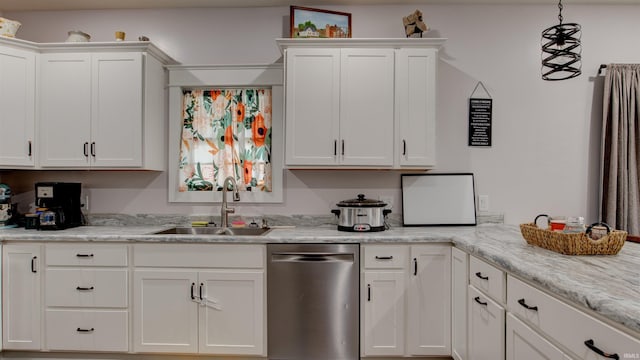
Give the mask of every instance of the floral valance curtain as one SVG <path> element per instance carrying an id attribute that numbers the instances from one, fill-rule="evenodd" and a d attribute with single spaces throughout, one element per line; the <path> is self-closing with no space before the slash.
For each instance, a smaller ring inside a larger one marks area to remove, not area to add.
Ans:
<path id="1" fill-rule="evenodd" d="M 239 190 L 252 191 L 272 191 L 271 180 L 271 89 L 251 88 L 199 89 L 183 90 L 183 113 L 182 134 L 180 152 L 180 183 L 179 191 L 204 191 L 221 190 L 224 179 L 228 176 L 235 177 Z"/>

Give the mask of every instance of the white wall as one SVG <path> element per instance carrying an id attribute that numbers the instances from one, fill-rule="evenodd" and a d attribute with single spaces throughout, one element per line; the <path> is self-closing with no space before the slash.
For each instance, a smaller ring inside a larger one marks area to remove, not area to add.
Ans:
<path id="1" fill-rule="evenodd" d="M 597 218 L 599 155 L 602 77 L 596 77 L 600 63 L 638 62 L 640 58 L 638 19 L 640 15 L 640 5 L 567 5 L 563 12 L 565 22 L 578 22 L 583 26 L 583 75 L 575 79 L 557 82 L 546 82 L 540 79 L 540 33 L 546 27 L 557 24 L 557 7 L 553 5 L 430 5 L 406 6 L 335 6 L 330 9 L 352 13 L 353 37 L 404 37 L 401 17 L 419 8 L 432 30 L 425 36 L 449 38 L 441 52 L 439 67 L 437 136 L 438 171 L 469 171 L 475 173 L 477 193 L 489 195 L 491 212 L 504 213 L 506 222 L 515 224 L 532 220 L 537 213 L 582 215 L 592 222 Z M 273 8 L 42 12 L 5 12 L 4 16 L 23 22 L 17 37 L 38 42 L 63 42 L 69 30 L 79 29 L 92 35 L 92 41 L 111 41 L 115 30 L 125 30 L 129 40 L 145 35 L 180 62 L 190 64 L 273 63 L 281 58 L 273 38 L 287 36 L 289 7 Z M 166 174 L 126 172 L 14 172 L 3 176 L 3 180 L 24 191 L 32 190 L 34 180 L 81 180 L 91 197 L 91 212 L 152 213 L 213 213 L 212 205 L 167 204 Z M 393 196 L 396 211 L 400 213 L 400 172 L 295 171 L 285 173 L 285 204 L 242 207 L 238 212 L 248 214 L 326 214 L 336 202 L 363 192 L 370 197 Z M 492 96 L 494 103 L 492 148 L 467 147 L 467 100 L 478 81 L 482 81 Z"/>

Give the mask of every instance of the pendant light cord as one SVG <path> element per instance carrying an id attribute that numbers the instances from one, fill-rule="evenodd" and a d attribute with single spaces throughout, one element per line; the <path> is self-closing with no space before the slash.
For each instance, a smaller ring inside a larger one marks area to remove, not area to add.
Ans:
<path id="1" fill-rule="evenodd" d="M 559 14 L 558 17 L 560 25 L 562 25 L 563 19 L 562 13 L 563 7 L 561 0 L 559 0 L 558 6 L 559 10 Z"/>

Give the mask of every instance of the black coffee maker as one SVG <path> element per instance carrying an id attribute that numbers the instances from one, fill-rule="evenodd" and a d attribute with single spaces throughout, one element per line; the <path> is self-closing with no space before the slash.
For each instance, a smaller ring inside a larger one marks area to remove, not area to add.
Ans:
<path id="1" fill-rule="evenodd" d="M 83 218 L 81 210 L 81 183 L 53 182 L 40 182 L 35 184 L 36 204 L 39 214 L 39 229 L 46 230 L 59 230 L 79 226 L 83 223 Z"/>

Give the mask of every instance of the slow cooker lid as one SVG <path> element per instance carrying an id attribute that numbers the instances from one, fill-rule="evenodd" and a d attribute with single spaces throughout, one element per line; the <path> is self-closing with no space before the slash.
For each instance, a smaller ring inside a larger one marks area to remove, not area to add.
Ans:
<path id="1" fill-rule="evenodd" d="M 384 207 L 388 204 L 379 200 L 371 199 L 366 199 L 364 194 L 357 194 L 357 198 L 353 199 L 345 200 L 339 202 L 336 206 L 343 207 Z"/>

